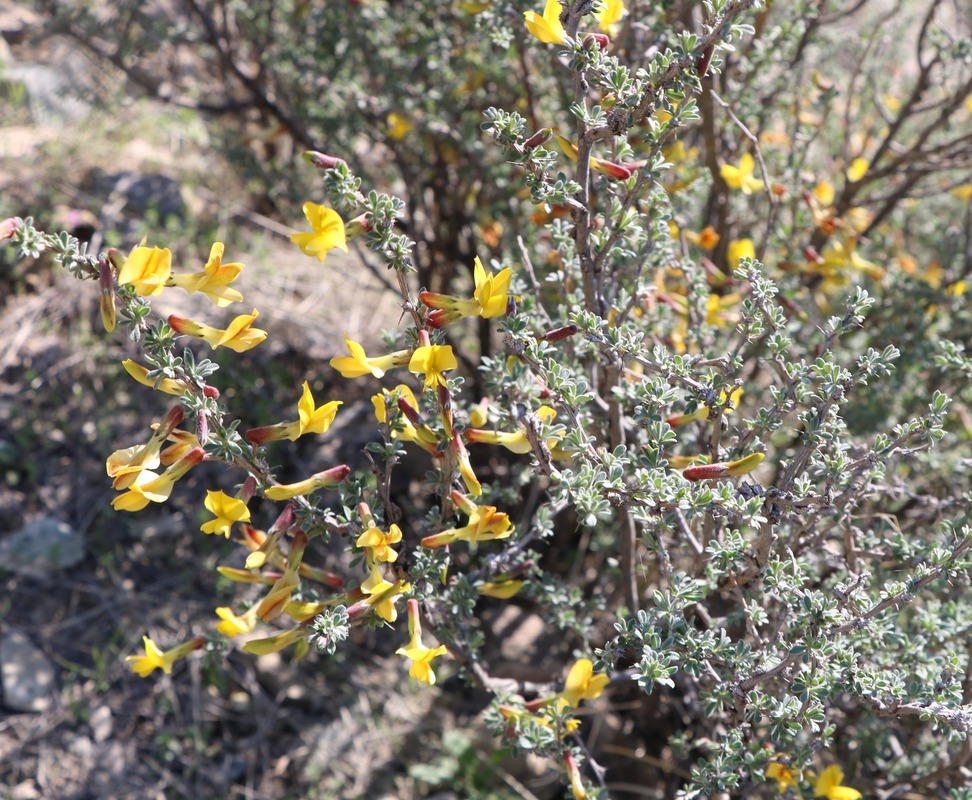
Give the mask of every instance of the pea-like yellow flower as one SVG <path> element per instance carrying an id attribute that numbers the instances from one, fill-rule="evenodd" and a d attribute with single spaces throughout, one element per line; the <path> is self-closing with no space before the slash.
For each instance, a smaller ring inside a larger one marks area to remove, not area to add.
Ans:
<path id="1" fill-rule="evenodd" d="M 292 593 L 300 586 L 299 570 L 308 540 L 306 535 L 303 531 L 298 529 L 293 538 L 283 575 L 279 577 L 257 607 L 256 616 L 266 621 L 270 621 L 280 615 L 291 598 Z"/>
<path id="2" fill-rule="evenodd" d="M 298 420 L 248 430 L 245 435 L 246 440 L 253 444 L 258 444 L 284 439 L 295 440 L 305 433 L 322 434 L 326 432 L 334 420 L 337 409 L 344 401 L 331 401 L 321 406 L 317 406 L 308 383 L 305 380 L 301 398 L 298 403 Z"/>
<path id="3" fill-rule="evenodd" d="M 274 501 L 286 500 L 305 495 L 326 487 L 334 485 L 344 479 L 350 472 L 350 468 L 345 465 L 341 465 L 318 473 L 302 481 L 293 484 L 273 486 L 265 490 L 266 497 Z"/>
<path id="4" fill-rule="evenodd" d="M 727 264 L 734 270 L 738 268 L 740 260 L 743 258 L 755 259 L 755 248 L 753 240 L 748 238 L 730 241 L 727 250 Z"/>
<path id="5" fill-rule="evenodd" d="M 142 296 L 151 296 L 161 293 L 171 274 L 171 253 L 168 248 L 162 249 L 155 247 L 137 246 L 132 251 L 121 267 L 118 277 L 119 286 L 130 284 L 134 287 L 137 295 Z"/>
<path id="6" fill-rule="evenodd" d="M 147 677 L 156 669 L 162 669 L 165 674 L 171 674 L 175 662 L 192 652 L 202 648 L 206 642 L 203 636 L 196 637 L 169 650 L 163 651 L 147 636 L 143 636 L 145 655 L 137 655 L 127 656 L 125 660 L 129 663 L 130 668 L 141 677 Z"/>
<path id="7" fill-rule="evenodd" d="M 396 112 L 391 112 L 386 117 L 388 137 L 395 141 L 402 141 L 415 130 L 414 124 L 405 116 Z"/>
<path id="8" fill-rule="evenodd" d="M 598 29 L 602 32 L 612 36 L 616 35 L 617 27 L 617 23 L 621 21 L 627 12 L 623 0 L 604 0 L 601 11 L 597 13 Z"/>
<path id="9" fill-rule="evenodd" d="M 595 699 L 600 696 L 610 679 L 606 674 L 593 675 L 593 663 L 587 659 L 579 659 L 572 667 L 567 677 L 564 689 L 560 694 L 571 707 L 578 707 L 583 699 Z"/>
<path id="10" fill-rule="evenodd" d="M 848 167 L 846 172 L 846 176 L 849 182 L 856 182 L 862 179 L 869 169 L 870 164 L 866 159 L 858 157 L 854 159 Z"/>
<path id="11" fill-rule="evenodd" d="M 216 516 L 214 520 L 201 524 L 201 531 L 208 534 L 223 534 L 228 540 L 233 522 L 250 522 L 250 512 L 243 500 L 229 496 L 221 491 L 207 491 L 207 496 L 204 502 L 205 508 Z"/>
<path id="12" fill-rule="evenodd" d="M 156 389 L 161 392 L 177 396 L 181 396 L 187 391 L 188 387 L 180 381 L 163 377 L 159 379 L 151 379 L 147 377 L 150 370 L 130 359 L 122 361 L 122 366 L 129 375 L 141 384 Z"/>
<path id="13" fill-rule="evenodd" d="M 683 477 L 690 481 L 709 480 L 743 475 L 754 471 L 765 458 L 765 453 L 754 453 L 735 461 L 693 465 L 685 468 L 682 473 Z"/>
<path id="14" fill-rule="evenodd" d="M 373 395 L 371 399 L 375 412 L 375 418 L 380 423 L 391 424 L 391 438 L 399 438 L 404 441 L 417 441 L 418 433 L 416 429 L 404 414 L 398 407 L 399 398 L 403 400 L 417 412 L 419 405 L 411 388 L 404 384 L 400 384 L 392 389 L 383 389 L 380 393 Z M 389 421 L 387 410 L 390 401 L 396 412 L 395 416 Z M 437 444 L 437 440 L 432 444 Z"/>
<path id="15" fill-rule="evenodd" d="M 200 446 L 190 450 L 160 475 L 148 470 L 142 470 L 132 484 L 127 487 L 127 491 L 115 498 L 111 504 L 114 509 L 135 512 L 143 509 L 151 502 L 161 503 L 166 501 L 170 495 L 175 482 L 186 474 L 191 468 L 204 460 L 205 452 Z"/>
<path id="16" fill-rule="evenodd" d="M 465 428 L 464 435 L 467 442 L 499 445 L 516 454 L 525 454 L 531 452 L 532 448 L 524 427 L 523 424 L 517 432 L 507 432 L 474 428 Z M 549 406 L 541 406 L 537 411 L 537 416 L 542 420 L 551 420 L 556 417 L 556 410 Z M 563 432 L 546 440 L 546 444 L 551 450 L 555 448 L 563 434 Z"/>
<path id="17" fill-rule="evenodd" d="M 397 560 L 399 554 L 390 546 L 402 540 L 402 534 L 400 529 L 396 524 L 391 524 L 388 532 L 383 532 L 376 526 L 368 527 L 358 538 L 355 542 L 356 546 L 369 549 L 372 558 L 376 561 L 392 563 Z"/>
<path id="18" fill-rule="evenodd" d="M 508 538 L 515 530 L 506 513 L 498 512 L 494 506 L 478 506 L 461 492 L 453 491 L 451 497 L 459 509 L 468 516 L 468 524 L 461 528 L 453 528 L 421 539 L 421 546 L 428 549 L 434 549 L 462 541 L 475 545 L 482 541 Z"/>
<path id="19" fill-rule="evenodd" d="M 457 368 L 458 363 L 451 346 L 447 345 L 428 345 L 417 348 L 414 352 L 408 364 L 408 370 L 414 374 L 425 374 L 423 390 L 427 391 L 438 385 L 446 386 L 446 379 L 443 373 L 448 370 Z"/>
<path id="20" fill-rule="evenodd" d="M 710 410 L 708 406 L 704 404 L 700 404 L 699 408 L 693 414 L 681 414 L 670 416 L 666 421 L 668 425 L 674 428 L 697 421 L 704 421 L 708 418 Z M 719 400 L 726 405 L 724 412 L 725 414 L 737 408 L 739 400 L 743 392 L 742 387 L 737 387 L 728 398 L 725 390 L 720 391 Z"/>
<path id="21" fill-rule="evenodd" d="M 409 363 L 412 354 L 409 350 L 397 351 L 387 355 L 369 358 L 366 354 L 362 346 L 345 335 L 344 339 L 351 357 L 336 357 L 331 359 L 329 363 L 335 369 L 345 378 L 354 378 L 369 374 L 377 378 L 382 378 L 387 370 L 403 366 Z"/>
<path id="22" fill-rule="evenodd" d="M 486 271 L 477 255 L 474 260 L 474 278 L 475 286 L 472 298 L 462 298 L 430 292 L 420 292 L 420 301 L 432 310 L 427 319 L 429 326 L 437 328 L 464 317 L 477 316 L 488 318 L 500 316 L 506 313 L 509 296 L 509 287 L 511 276 L 511 268 L 506 268 L 495 274 Z"/>
<path id="23" fill-rule="evenodd" d="M 332 209 L 306 201 L 301 209 L 313 229 L 312 233 L 297 233 L 291 235 L 291 241 L 299 247 L 305 254 L 317 258 L 320 263 L 324 261 L 327 252 L 335 248 L 348 252 L 346 240 L 345 224 L 338 213 Z"/>
<path id="24" fill-rule="evenodd" d="M 765 775 L 767 779 L 776 779 L 778 786 L 779 793 L 785 793 L 789 787 L 796 787 L 798 784 L 798 771 L 789 766 L 779 762 L 772 762 L 766 767 Z"/>
<path id="25" fill-rule="evenodd" d="M 584 785 L 578 766 L 570 750 L 566 748 L 563 753 L 564 760 L 574 800 L 588 800 L 589 796 Z"/>
<path id="26" fill-rule="evenodd" d="M 161 449 L 166 439 L 184 419 L 184 412 L 180 406 L 174 406 L 166 415 L 145 445 L 135 446 L 114 451 L 106 461 L 106 472 L 113 480 L 112 487 L 117 490 L 126 490 L 136 481 L 138 474 L 145 470 L 155 470 L 161 463 Z"/>
<path id="27" fill-rule="evenodd" d="M 817 779 L 814 786 L 814 796 L 828 798 L 828 800 L 859 800 L 863 795 L 855 789 L 841 785 L 845 774 L 839 765 L 832 765 L 825 769 Z"/>
<path id="28" fill-rule="evenodd" d="M 395 653 L 411 660 L 409 671 L 410 677 L 426 685 L 434 685 L 436 677 L 432 667 L 432 661 L 447 652 L 447 648 L 443 644 L 436 648 L 429 648 L 423 644 L 421 625 L 417 600 L 411 599 L 407 603 L 410 639 L 407 647 L 399 648 Z"/>
<path id="29" fill-rule="evenodd" d="M 256 655 L 265 655 L 282 650 L 305 639 L 309 634 L 308 628 L 301 624 L 273 636 L 261 639 L 251 640 L 242 646 L 243 651 Z"/>
<path id="30" fill-rule="evenodd" d="M 524 585 L 525 581 L 514 579 L 505 581 L 493 582 L 484 582 L 477 587 L 480 595 L 500 599 L 509 599 L 516 595 Z"/>
<path id="31" fill-rule="evenodd" d="M 171 314 L 167 321 L 171 328 L 178 333 L 203 339 L 214 349 L 224 346 L 239 353 L 249 350 L 263 342 L 267 336 L 267 331 L 250 327 L 260 313 L 254 308 L 251 314 L 237 316 L 226 329 L 219 329 Z"/>
<path id="32" fill-rule="evenodd" d="M 543 15 L 539 16 L 533 11 L 523 12 L 528 31 L 543 43 L 563 44 L 567 37 L 565 30 L 560 20 L 561 6 L 559 0 L 547 0 L 544 9 Z"/>
<path id="33" fill-rule="evenodd" d="M 756 191 L 763 190 L 764 182 L 754 177 L 755 161 L 751 154 L 746 153 L 741 156 L 738 166 L 726 164 L 720 168 L 720 175 L 729 187 L 735 189 L 740 189 L 745 195 L 749 195 Z"/>
<path id="34" fill-rule="evenodd" d="M 378 566 L 378 562 L 374 562 L 371 566 L 370 576 L 360 587 L 361 592 L 368 596 L 366 603 L 374 610 L 377 615 L 386 621 L 392 623 L 397 620 L 397 610 L 394 603 L 402 593 L 408 591 L 411 587 L 409 583 L 399 581 L 393 584 L 383 579 Z"/>
<path id="35" fill-rule="evenodd" d="M 250 633 L 256 628 L 258 606 L 254 604 L 243 615 L 237 615 L 228 607 L 215 608 L 215 612 L 221 620 L 217 625 L 217 631 L 230 639 L 242 634 Z"/>
<path id="36" fill-rule="evenodd" d="M 238 262 L 222 263 L 224 244 L 217 242 L 212 245 L 209 257 L 202 272 L 171 275 L 165 285 L 180 287 L 190 294 L 201 291 L 220 308 L 243 300 L 243 295 L 238 291 L 228 286 L 239 277 L 244 265 Z"/>

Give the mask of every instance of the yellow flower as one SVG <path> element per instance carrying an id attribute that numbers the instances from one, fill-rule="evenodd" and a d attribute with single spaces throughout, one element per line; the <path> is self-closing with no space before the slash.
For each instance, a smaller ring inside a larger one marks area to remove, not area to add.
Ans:
<path id="1" fill-rule="evenodd" d="M 512 452 L 518 454 L 523 454 L 531 452 L 532 448 L 526 433 L 525 427 L 521 425 L 520 429 L 515 432 L 508 432 L 470 428 L 465 429 L 464 434 L 467 441 L 471 443 L 483 443 L 500 445 Z M 542 420 L 552 420 L 556 415 L 556 410 L 548 406 L 541 406 L 537 411 L 537 416 Z M 562 433 L 547 439 L 546 444 L 552 450 L 558 443 Z"/>
<path id="2" fill-rule="evenodd" d="M 343 401 L 331 401 L 321 406 L 317 406 L 308 383 L 305 380 L 301 398 L 298 403 L 298 420 L 250 429 L 246 432 L 245 437 L 248 442 L 258 445 L 271 441 L 286 439 L 294 441 L 305 433 L 324 434 L 335 419 L 336 411 Z"/>
<path id="3" fill-rule="evenodd" d="M 428 549 L 434 549 L 460 541 L 465 541 L 474 545 L 481 541 L 508 538 L 515 530 L 506 513 L 498 512 L 494 506 L 478 506 L 463 494 L 453 490 L 451 497 L 461 511 L 468 516 L 468 524 L 461 528 L 454 528 L 421 539 L 421 546 Z"/>
<path id="4" fill-rule="evenodd" d="M 508 580 L 497 582 L 486 582 L 478 586 L 479 593 L 484 596 L 500 599 L 509 599 L 516 595 L 524 585 L 524 581 L 520 580 Z"/>
<path id="5" fill-rule="evenodd" d="M 814 797 L 825 797 L 829 800 L 857 800 L 862 797 L 861 793 L 855 789 L 841 785 L 844 777 L 843 769 L 838 765 L 830 765 L 817 779 L 814 786 Z"/>
<path id="6" fill-rule="evenodd" d="M 266 655 L 283 649 L 304 639 L 308 634 L 307 628 L 302 624 L 281 633 L 262 639 L 251 640 L 244 645 L 242 649 L 246 652 L 256 655 Z"/>
<path id="7" fill-rule="evenodd" d="M 229 539 L 231 527 L 234 522 L 250 522 L 250 513 L 245 503 L 237 498 L 230 497 L 221 491 L 207 491 L 207 496 L 204 502 L 205 508 L 215 515 L 215 519 L 201 525 L 201 531 L 208 534 L 221 534 Z"/>
<path id="8" fill-rule="evenodd" d="M 291 441 L 306 433 L 323 434 L 328 430 L 336 415 L 337 408 L 341 405 L 343 401 L 331 401 L 321 406 L 316 406 L 309 384 L 305 381 L 303 385 L 302 397 L 298 403 L 298 431 Z"/>
<path id="9" fill-rule="evenodd" d="M 344 338 L 351 357 L 336 357 L 331 359 L 329 363 L 335 369 L 345 378 L 354 378 L 369 374 L 381 379 L 387 370 L 408 364 L 411 356 L 410 351 L 396 351 L 388 355 L 371 358 L 367 357 L 363 348 L 359 343 L 350 340 L 346 334 Z"/>
<path id="10" fill-rule="evenodd" d="M 869 167 L 868 161 L 862 158 L 855 158 L 848 168 L 846 174 L 848 181 L 852 182 L 856 182 L 863 178 Z"/>
<path id="11" fill-rule="evenodd" d="M 252 632 L 256 626 L 258 605 L 254 605 L 241 616 L 236 615 L 229 607 L 219 607 L 214 610 L 222 621 L 217 624 L 217 631 L 229 638 Z"/>
<path id="12" fill-rule="evenodd" d="M 720 168 L 720 174 L 729 187 L 735 189 L 740 189 L 744 194 L 749 195 L 756 191 L 763 190 L 764 182 L 754 177 L 755 160 L 751 154 L 745 153 L 741 158 L 738 166 L 726 164 Z"/>
<path id="13" fill-rule="evenodd" d="M 299 247 L 305 254 L 315 257 L 322 263 L 328 251 L 335 248 L 348 252 L 344 222 L 336 211 L 307 201 L 303 206 L 303 213 L 313 228 L 313 233 L 297 233 L 291 235 L 291 241 Z"/>
<path id="14" fill-rule="evenodd" d="M 205 641 L 203 637 L 196 637 L 169 650 L 163 651 L 147 636 L 143 636 L 143 642 L 145 651 L 145 655 L 137 655 L 127 656 L 125 660 L 129 663 L 130 668 L 141 677 L 147 677 L 157 668 L 162 669 L 165 674 L 171 674 L 175 661 L 204 646 Z"/>
<path id="15" fill-rule="evenodd" d="M 278 501 L 291 499 L 298 496 L 302 496 L 335 484 L 344 479 L 350 473 L 350 468 L 345 465 L 340 465 L 328 470 L 320 472 L 302 481 L 287 485 L 277 485 L 266 489 L 264 493 L 268 499 Z"/>
<path id="16" fill-rule="evenodd" d="M 370 548 L 373 560 L 384 562 L 395 562 L 399 556 L 390 546 L 402 540 L 402 534 L 400 528 L 392 523 L 389 530 L 386 534 L 376 527 L 369 527 L 361 534 L 355 542 L 356 546 Z"/>
<path id="17" fill-rule="evenodd" d="M 421 302 L 433 310 L 428 316 L 428 322 L 431 327 L 437 328 L 466 316 L 479 316 L 486 318 L 500 316 L 506 313 L 511 272 L 510 268 L 505 268 L 495 275 L 486 272 L 478 255 L 474 260 L 474 274 L 475 286 L 472 299 L 462 298 L 430 292 L 421 292 L 420 297 Z"/>
<path id="18" fill-rule="evenodd" d="M 397 610 L 394 603 L 400 594 L 411 589 L 410 584 L 399 581 L 394 584 L 387 581 L 381 576 L 377 561 L 371 565 L 371 572 L 369 578 L 360 586 L 360 590 L 369 597 L 367 603 L 373 607 L 376 614 L 387 622 L 395 622 L 397 618 Z"/>
<path id="19" fill-rule="evenodd" d="M 390 112 L 387 116 L 386 120 L 388 125 L 387 133 L 390 138 L 396 141 L 401 141 L 414 131 L 414 124 L 406 117 L 395 112 Z"/>
<path id="20" fill-rule="evenodd" d="M 256 616 L 268 622 L 280 615 L 291 598 L 292 593 L 300 586 L 299 570 L 308 540 L 306 534 L 299 528 L 294 536 L 283 573 L 275 582 L 259 604 L 256 611 Z"/>
<path id="21" fill-rule="evenodd" d="M 543 43 L 563 44 L 566 39 L 566 33 L 560 20 L 561 6 L 559 0 L 546 0 L 543 16 L 539 16 L 533 11 L 523 12 L 528 31 Z"/>
<path id="22" fill-rule="evenodd" d="M 438 385 L 445 385 L 446 381 L 443 371 L 457 368 L 458 364 L 451 346 L 445 345 L 428 345 L 417 348 L 412 355 L 408 365 L 409 371 L 415 374 L 425 374 L 423 390 L 427 391 Z"/>
<path id="23" fill-rule="evenodd" d="M 835 190 L 833 184 L 827 181 L 822 181 L 815 185 L 813 191 L 813 195 L 820 204 L 825 208 L 830 206 L 834 203 L 835 197 Z"/>
<path id="24" fill-rule="evenodd" d="M 560 694 L 570 706 L 575 707 L 579 706 L 580 702 L 585 699 L 595 699 L 600 696 L 610 679 L 606 674 L 593 675 L 593 663 L 587 659 L 579 659 L 572 667 L 567 677 L 564 689 Z"/>
<path id="25" fill-rule="evenodd" d="M 171 275 L 165 285 L 170 286 L 177 286 L 189 293 L 201 292 L 205 294 L 219 307 L 225 307 L 232 303 L 243 301 L 243 296 L 239 291 L 229 288 L 229 284 L 236 280 L 243 268 L 243 264 L 236 262 L 225 264 L 221 262 L 224 250 L 224 244 L 217 242 L 212 245 L 209 258 L 202 272 Z"/>
<path id="26" fill-rule="evenodd" d="M 161 452 L 162 445 L 184 418 L 184 412 L 178 404 L 168 412 L 145 445 L 126 448 L 114 451 L 106 461 L 106 472 L 113 480 L 112 488 L 120 491 L 127 489 L 137 480 L 137 476 L 144 470 L 155 470 L 161 463 Z"/>
<path id="27" fill-rule="evenodd" d="M 609 35 L 616 35 L 617 23 L 624 17 L 627 12 L 622 0 L 603 0 L 603 6 L 597 17 L 599 30 Z"/>
<path id="28" fill-rule="evenodd" d="M 680 414 L 671 416 L 665 421 L 672 427 L 676 427 L 696 421 L 703 421 L 707 419 L 710 411 L 709 407 L 704 404 L 700 404 L 699 408 L 693 414 Z M 731 396 L 727 396 L 726 391 L 722 390 L 719 397 L 720 401 L 727 405 L 723 413 L 728 413 L 738 407 L 738 403 L 743 391 L 741 386 L 732 392 Z"/>
<path id="29" fill-rule="evenodd" d="M 138 296 L 150 296 L 160 294 L 171 274 L 171 253 L 168 248 L 162 249 L 155 247 L 136 246 L 122 266 L 118 278 L 119 285 L 132 284 Z"/>
<path id="30" fill-rule="evenodd" d="M 219 329 L 175 315 L 169 315 L 168 324 L 178 333 L 203 339 L 214 349 L 224 346 L 237 352 L 242 353 L 255 347 L 266 339 L 268 332 L 250 327 L 259 314 L 255 308 L 250 315 L 240 315 L 233 319 L 227 329 Z"/>
<path id="31" fill-rule="evenodd" d="M 426 647 L 422 642 L 420 620 L 417 601 L 413 599 L 408 601 L 408 610 L 410 641 L 407 647 L 399 648 L 396 653 L 412 660 L 409 672 L 410 677 L 426 685 L 434 685 L 436 677 L 432 669 L 432 661 L 439 656 L 447 653 L 447 648 L 443 645 L 433 649 Z"/>
<path id="32" fill-rule="evenodd" d="M 755 249 L 753 241 L 748 238 L 738 240 L 734 240 L 729 243 L 727 250 L 727 264 L 734 269 L 738 267 L 740 259 L 745 258 L 755 259 Z"/>
<path id="33" fill-rule="evenodd" d="M 168 499 L 175 482 L 182 477 L 194 466 L 202 462 L 206 452 L 200 447 L 194 447 L 160 475 L 146 469 L 141 471 L 133 483 L 127 487 L 128 490 L 114 499 L 111 504 L 114 509 L 135 512 L 143 509 L 151 502 L 161 503 Z"/>
<path id="34" fill-rule="evenodd" d="M 144 385 L 165 393 L 178 396 L 184 395 L 188 387 L 182 382 L 167 378 L 155 379 L 148 378 L 149 369 L 129 359 L 122 361 L 122 365 L 126 372 L 138 382 Z"/>
<path id="35" fill-rule="evenodd" d="M 780 793 L 784 793 L 790 787 L 797 787 L 796 771 L 790 767 L 778 762 L 772 762 L 766 768 L 765 775 L 767 779 L 775 779 L 778 783 L 778 789 Z"/>

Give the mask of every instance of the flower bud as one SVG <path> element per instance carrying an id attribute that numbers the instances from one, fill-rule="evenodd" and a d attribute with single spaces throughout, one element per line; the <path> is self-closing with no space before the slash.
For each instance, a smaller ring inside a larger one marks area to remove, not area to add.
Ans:
<path id="1" fill-rule="evenodd" d="M 591 33 L 586 36 L 583 42 L 584 49 L 592 49 L 594 42 L 598 44 L 601 50 L 607 50 L 610 45 L 610 40 L 607 35 L 600 33 Z"/>
<path id="2" fill-rule="evenodd" d="M 117 321 L 112 271 L 107 259 L 102 259 L 99 263 L 100 309 L 101 320 L 106 331 L 110 334 L 115 329 Z"/>
<path id="3" fill-rule="evenodd" d="M 302 158 L 316 168 L 324 170 L 331 169 L 341 164 L 347 166 L 347 162 L 342 159 L 335 157 L 316 151 L 309 150 L 302 153 Z"/>
<path id="4" fill-rule="evenodd" d="M 0 221 L 0 241 L 12 239 L 19 226 L 17 220 L 14 218 L 8 218 Z"/>
<path id="5" fill-rule="evenodd" d="M 548 342 L 555 342 L 564 340 L 576 334 L 578 330 L 577 325 L 570 325 L 555 329 L 548 332 L 539 337 L 541 339 Z"/>
<path id="6" fill-rule="evenodd" d="M 350 220 L 345 226 L 345 235 L 346 239 L 351 239 L 368 232 L 372 230 L 373 226 L 372 218 L 370 213 L 365 212 Z"/>
<path id="7" fill-rule="evenodd" d="M 212 399 L 219 399 L 220 395 L 219 390 L 215 387 L 209 385 L 203 386 L 203 393 L 205 397 Z"/>
<path id="8" fill-rule="evenodd" d="M 542 128 L 524 141 L 523 145 L 524 149 L 531 149 L 539 147 L 547 141 L 552 134 L 552 128 Z"/>

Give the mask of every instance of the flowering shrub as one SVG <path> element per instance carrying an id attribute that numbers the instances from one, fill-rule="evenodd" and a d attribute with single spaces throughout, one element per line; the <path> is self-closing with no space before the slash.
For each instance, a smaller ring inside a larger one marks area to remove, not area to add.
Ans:
<path id="1" fill-rule="evenodd" d="M 651 751 L 659 797 L 809 796 L 847 798 L 907 791 L 966 799 L 972 717 L 970 455 L 970 347 L 972 46 L 966 22 L 936 0 L 878 20 L 870 4 L 800 3 L 778 7 L 745 0 L 658 4 L 549 0 L 542 9 L 504 3 L 413 4 L 412 12 L 378 2 L 350 4 L 392 48 L 420 13 L 488 50 L 518 55 L 527 80 L 484 109 L 463 112 L 455 147 L 487 150 L 510 194 L 482 205 L 500 226 L 491 258 L 468 255 L 469 289 L 415 283 L 416 241 L 399 227 L 408 204 L 365 184 L 339 152 L 304 154 L 324 177 L 319 195 L 302 206 L 312 231 L 293 235 L 294 257 L 322 260 L 357 238 L 394 277 L 404 314 L 395 350 L 376 354 L 346 337 L 328 366 L 348 380 L 368 382 L 374 414 L 370 472 L 336 464 L 281 485 L 265 457 L 268 443 L 327 433 L 342 404 L 293 387 L 298 417 L 247 430 L 246 411 L 222 400 L 229 384 L 190 342 L 248 352 L 266 339 L 255 308 L 222 328 L 175 315 L 154 320 L 150 299 L 163 292 L 203 292 L 218 308 L 245 301 L 230 285 L 245 266 L 222 262 L 223 244 L 215 243 L 201 272 L 173 273 L 170 250 L 146 246 L 94 255 L 70 237 L 37 231 L 29 219 L 7 220 L 0 229 L 27 256 L 51 251 L 78 279 L 99 281 L 104 328 L 120 327 L 142 347 L 143 361 L 125 367 L 140 384 L 174 396 L 172 409 L 150 436 L 107 457 L 118 511 L 134 512 L 168 499 L 185 473 L 218 462 L 239 476 L 237 494 L 208 491 L 203 532 L 233 537 L 249 552 L 244 570 L 221 568 L 228 579 L 267 585 L 261 601 L 245 609 L 217 608 L 220 635 L 248 635 L 247 652 L 335 653 L 354 625 L 383 626 L 412 678 L 426 685 L 453 668 L 495 698 L 486 718 L 499 739 L 552 759 L 574 798 L 623 795 L 610 784 L 624 764 L 587 751 L 577 706 L 624 698 L 657 719 L 628 716 L 629 746 Z M 534 606 L 572 648 L 557 685 L 540 686 L 492 676 L 480 628 L 485 598 Z M 443 97 L 390 110 L 390 95 L 369 98 L 371 116 L 393 118 L 392 141 L 435 128 Z M 406 452 L 424 452 L 430 502 L 397 503 L 390 486 Z M 203 646 L 199 638 L 164 651 L 148 638 L 131 667 L 144 677 Z M 306 17 L 351 53 L 362 32 L 324 24 L 328 11 L 315 8 Z M 353 558 L 312 567 L 320 540 L 338 540 Z M 471 317 L 502 341 L 502 350 L 478 350 L 468 332 Z M 254 520 L 248 505 L 258 495 L 277 504 L 274 519 Z M 470 85 L 497 77 L 467 53 Z M 846 23 L 859 26 L 859 53 L 844 47 Z M 567 573 L 551 553 L 584 566 Z M 914 55 L 892 63 L 890 47 Z"/>

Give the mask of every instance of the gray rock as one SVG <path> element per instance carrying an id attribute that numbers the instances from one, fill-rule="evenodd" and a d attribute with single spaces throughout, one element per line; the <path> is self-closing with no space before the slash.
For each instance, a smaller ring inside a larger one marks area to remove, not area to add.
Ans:
<path id="1" fill-rule="evenodd" d="M 111 709 L 106 705 L 100 705 L 93 710 L 89 719 L 89 724 L 92 730 L 93 738 L 96 743 L 101 743 L 108 739 L 112 732 L 113 728 L 113 722 Z"/>
<path id="2" fill-rule="evenodd" d="M 38 572 L 47 574 L 75 566 L 85 558 L 85 537 L 65 523 L 52 517 L 43 516 L 33 519 L 23 528 L 0 542 L 0 569 L 4 568 L 18 572 Z"/>
<path id="3" fill-rule="evenodd" d="M 26 635 L 18 631 L 11 631 L 0 642 L 0 679 L 3 689 L 3 705 L 8 709 L 14 711 L 42 713 L 50 706 L 55 685 L 55 668 L 49 659 L 38 649 L 34 646 Z"/>

